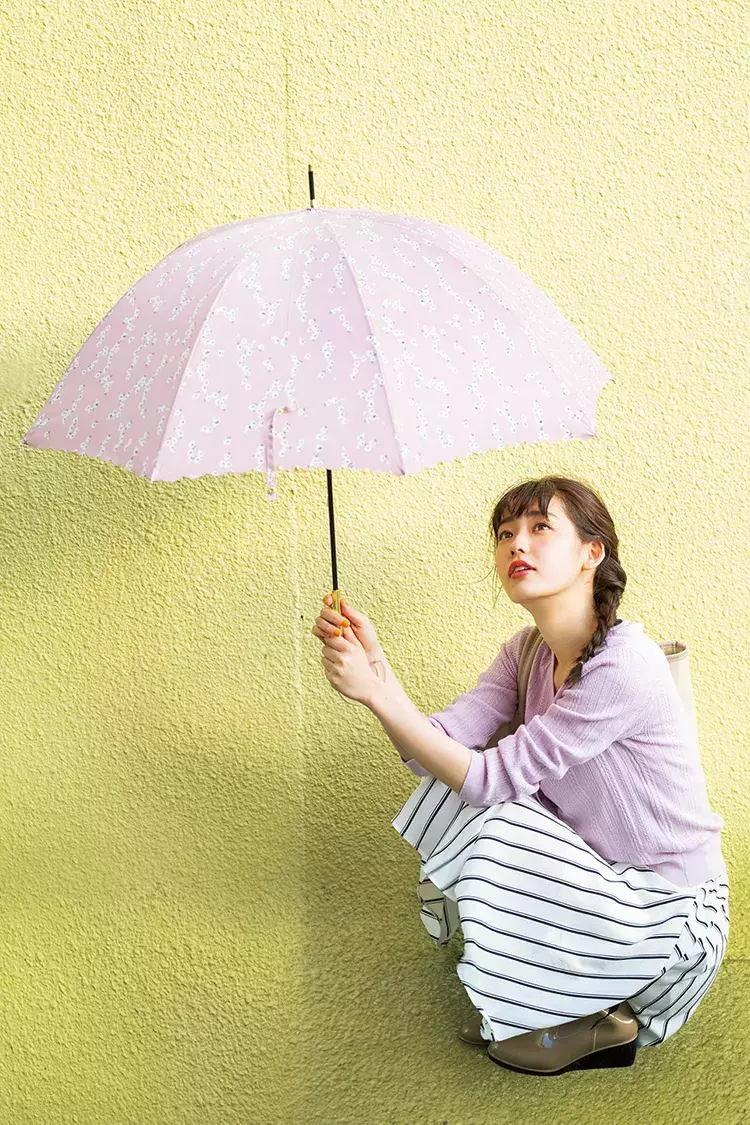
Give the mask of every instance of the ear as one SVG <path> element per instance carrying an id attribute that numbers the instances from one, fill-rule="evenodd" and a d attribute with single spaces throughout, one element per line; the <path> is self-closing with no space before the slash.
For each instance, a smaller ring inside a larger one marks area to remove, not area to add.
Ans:
<path id="1" fill-rule="evenodd" d="M 599 566 L 604 560 L 606 556 L 606 549 L 602 541 L 597 541 L 589 545 L 589 559 L 590 567 L 594 568 Z"/>

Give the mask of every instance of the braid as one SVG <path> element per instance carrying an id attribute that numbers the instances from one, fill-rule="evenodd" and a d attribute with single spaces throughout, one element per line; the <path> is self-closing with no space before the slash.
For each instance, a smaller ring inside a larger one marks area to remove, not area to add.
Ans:
<path id="1" fill-rule="evenodd" d="M 616 551 L 611 551 L 596 568 L 593 592 L 594 608 L 597 619 L 597 626 L 591 639 L 580 655 L 578 661 L 565 680 L 565 685 L 572 685 L 580 680 L 582 672 L 582 665 L 597 653 L 603 645 L 607 634 L 616 622 L 617 611 L 627 579 L 626 574 L 619 561 Z"/>

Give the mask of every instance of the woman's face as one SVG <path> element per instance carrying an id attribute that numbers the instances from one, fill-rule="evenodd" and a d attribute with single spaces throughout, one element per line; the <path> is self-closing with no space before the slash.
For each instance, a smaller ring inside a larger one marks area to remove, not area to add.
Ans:
<path id="1" fill-rule="evenodd" d="M 498 541 L 495 556 L 495 566 L 504 588 L 511 600 L 523 605 L 539 597 L 553 595 L 581 581 L 593 582 L 595 568 L 583 566 L 590 557 L 590 545 L 581 543 L 574 525 L 569 519 L 559 498 L 555 495 L 549 505 L 547 518 L 539 514 L 536 502 L 531 510 L 514 521 L 502 522 L 498 530 Z M 519 577 L 511 577 L 508 572 L 510 563 L 520 559 L 534 569 L 525 572 Z"/>

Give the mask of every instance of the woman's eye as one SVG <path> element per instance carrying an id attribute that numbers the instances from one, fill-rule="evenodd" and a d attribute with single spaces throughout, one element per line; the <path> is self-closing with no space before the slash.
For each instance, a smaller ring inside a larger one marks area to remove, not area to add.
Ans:
<path id="1" fill-rule="evenodd" d="M 550 526 L 543 521 L 541 521 L 536 524 L 534 530 L 538 527 L 543 526 L 551 529 Z M 504 531 L 500 534 L 499 539 L 502 539 L 506 531 Z"/>

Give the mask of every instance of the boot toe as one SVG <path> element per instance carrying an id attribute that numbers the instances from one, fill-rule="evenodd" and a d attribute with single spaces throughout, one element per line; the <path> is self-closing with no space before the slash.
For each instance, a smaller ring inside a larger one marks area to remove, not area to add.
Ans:
<path id="1" fill-rule="evenodd" d="M 463 1041 L 475 1045 L 480 1045 L 485 1046 L 487 1042 L 481 1035 L 481 1026 L 482 1018 L 480 1013 L 477 1013 L 461 1025 L 458 1031 L 459 1038 Z"/>

